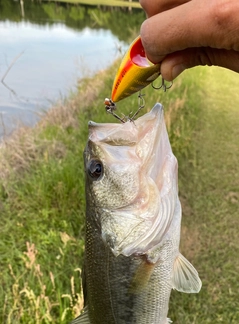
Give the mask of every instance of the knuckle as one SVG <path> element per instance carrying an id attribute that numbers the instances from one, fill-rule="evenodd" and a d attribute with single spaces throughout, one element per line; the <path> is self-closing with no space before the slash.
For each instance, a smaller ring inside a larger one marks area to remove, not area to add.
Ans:
<path id="1" fill-rule="evenodd" d="M 149 1 L 145 0 L 139 0 L 139 2 L 143 9 L 147 8 L 147 2 Z"/>
<path id="2" fill-rule="evenodd" d="M 152 6 L 152 1 L 150 0 L 139 0 L 139 2 L 143 9 L 146 11 Z"/>
<path id="3" fill-rule="evenodd" d="M 232 1 L 226 0 L 217 0 L 219 1 L 214 1 L 211 6 L 211 15 L 213 20 L 216 24 L 217 26 L 225 28 L 231 21 L 233 14 L 234 16 L 235 10 L 235 5 L 233 5 Z"/>
<path id="4" fill-rule="evenodd" d="M 140 4 L 146 13 L 148 17 L 150 17 L 158 13 L 160 10 L 159 11 L 160 5 L 159 1 L 151 0 L 139 0 Z"/>
<path id="5" fill-rule="evenodd" d="M 227 0 L 218 0 L 213 2 L 213 4 L 210 9 L 210 16 L 214 26 L 215 35 L 217 35 L 217 39 L 220 39 L 220 47 L 230 50 L 235 48 L 235 43 L 238 43 L 239 37 L 238 33 L 239 29 L 239 14 L 238 16 L 239 8 L 239 0 L 238 2 Z"/>

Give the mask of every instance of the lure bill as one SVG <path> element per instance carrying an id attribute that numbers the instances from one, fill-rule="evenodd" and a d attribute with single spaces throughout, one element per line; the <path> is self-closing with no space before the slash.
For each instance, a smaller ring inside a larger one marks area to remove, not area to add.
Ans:
<path id="1" fill-rule="evenodd" d="M 153 64 L 147 59 L 141 40 L 140 36 L 133 41 L 125 55 L 121 63 L 115 78 L 112 89 L 111 99 L 113 102 L 117 102 L 139 91 L 154 81 L 160 74 L 160 64 Z"/>

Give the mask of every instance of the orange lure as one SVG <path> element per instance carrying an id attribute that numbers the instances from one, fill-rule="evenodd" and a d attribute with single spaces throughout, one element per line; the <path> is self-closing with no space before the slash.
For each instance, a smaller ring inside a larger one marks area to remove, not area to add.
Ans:
<path id="1" fill-rule="evenodd" d="M 111 99 L 113 102 L 117 102 L 129 96 L 145 87 L 154 81 L 160 74 L 160 64 L 153 64 L 149 62 L 146 56 L 141 40 L 139 35 L 133 42 L 130 46 L 123 59 L 117 73 L 114 81 L 112 90 Z"/>

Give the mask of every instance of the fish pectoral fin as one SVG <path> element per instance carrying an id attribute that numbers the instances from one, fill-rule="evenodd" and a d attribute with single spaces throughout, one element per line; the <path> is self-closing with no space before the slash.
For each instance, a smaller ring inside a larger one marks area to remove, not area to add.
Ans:
<path id="1" fill-rule="evenodd" d="M 69 323 L 70 324 L 91 324 L 88 313 L 88 309 L 86 306 L 84 309 L 84 312 L 79 316 Z"/>
<path id="2" fill-rule="evenodd" d="M 197 293 L 200 291 L 202 284 L 197 271 L 189 261 L 181 254 L 179 254 L 176 258 L 174 262 L 173 268 L 172 283 L 172 288 L 177 290 L 178 291 L 186 293 Z"/>
<path id="3" fill-rule="evenodd" d="M 141 293 L 147 286 L 151 276 L 155 268 L 155 264 L 147 262 L 148 261 L 143 261 L 138 268 L 135 273 L 132 279 L 131 284 L 129 290 L 130 293 L 135 294 Z"/>

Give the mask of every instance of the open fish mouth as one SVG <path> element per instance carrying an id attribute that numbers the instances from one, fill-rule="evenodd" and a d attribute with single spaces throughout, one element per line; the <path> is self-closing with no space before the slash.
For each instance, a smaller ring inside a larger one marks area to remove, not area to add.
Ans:
<path id="1" fill-rule="evenodd" d="M 164 120 L 163 108 L 161 104 L 156 104 L 152 110 L 135 121 L 122 124 L 100 124 L 89 122 L 90 138 L 86 156 L 94 156 L 101 160 L 104 168 L 104 175 L 100 181 L 94 183 L 93 189 L 99 193 L 103 185 L 107 186 L 109 199 L 105 198 L 103 204 L 97 200 L 98 206 L 102 205 L 100 223 L 102 239 L 110 246 L 115 256 L 121 254 L 128 256 L 135 254 L 148 254 L 159 248 L 172 222 L 174 213 L 178 203 L 177 172 L 177 161 L 172 152 Z M 151 260 L 156 262 L 157 256 Z"/>

